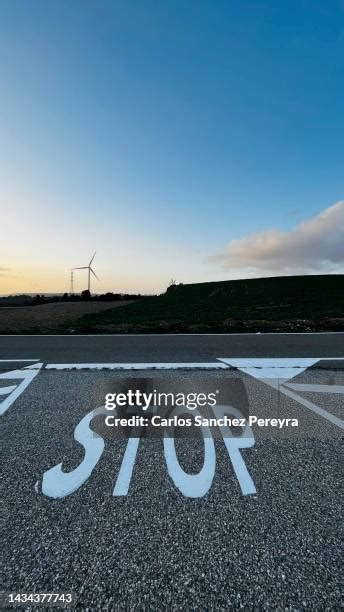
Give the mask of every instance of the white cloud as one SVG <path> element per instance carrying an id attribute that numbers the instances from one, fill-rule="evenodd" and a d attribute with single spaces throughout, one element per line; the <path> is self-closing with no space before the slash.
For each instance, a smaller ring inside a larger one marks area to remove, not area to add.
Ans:
<path id="1" fill-rule="evenodd" d="M 285 232 L 273 229 L 250 235 L 241 239 L 231 241 L 223 252 L 211 257 L 211 262 L 219 262 L 224 268 L 238 271 L 244 269 L 248 275 L 277 274 L 344 272 L 344 201 L 339 201 L 322 212 L 318 215 L 295 226 L 292 230 Z"/>

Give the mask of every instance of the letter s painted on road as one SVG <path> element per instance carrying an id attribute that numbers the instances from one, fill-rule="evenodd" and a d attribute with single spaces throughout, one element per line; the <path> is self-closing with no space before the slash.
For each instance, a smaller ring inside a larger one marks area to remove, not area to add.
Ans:
<path id="1" fill-rule="evenodd" d="M 82 419 L 75 429 L 73 438 L 85 448 L 85 455 L 83 460 L 78 467 L 70 472 L 63 472 L 61 463 L 43 473 L 42 488 L 43 494 L 49 497 L 56 498 L 64 497 L 72 493 L 80 487 L 88 478 L 97 464 L 104 450 L 104 440 L 90 429 L 90 424 L 93 418 L 98 415 L 107 413 L 106 408 L 102 406 L 91 411 Z"/>

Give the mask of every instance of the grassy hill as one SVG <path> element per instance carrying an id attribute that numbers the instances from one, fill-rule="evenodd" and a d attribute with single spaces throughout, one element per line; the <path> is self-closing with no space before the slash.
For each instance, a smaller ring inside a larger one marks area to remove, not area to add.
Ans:
<path id="1" fill-rule="evenodd" d="M 238 280 L 181 285 L 169 288 L 165 294 L 155 297 L 141 299 L 125 307 L 85 316 L 74 324 L 73 329 L 80 332 L 175 332 L 219 331 L 223 332 L 240 331 L 267 331 L 344 329 L 344 275 L 318 275 Z"/>

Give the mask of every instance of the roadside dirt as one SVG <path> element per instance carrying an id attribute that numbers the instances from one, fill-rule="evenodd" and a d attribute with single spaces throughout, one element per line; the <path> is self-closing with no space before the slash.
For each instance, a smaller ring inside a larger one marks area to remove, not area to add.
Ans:
<path id="1" fill-rule="evenodd" d="M 5 334 L 15 334 L 32 332 L 33 333 L 43 333 L 49 331 L 53 332 L 62 324 L 72 322 L 86 314 L 99 312 L 108 309 L 125 306 L 132 301 L 121 301 L 119 302 L 65 302 L 39 305 L 35 306 L 13 307 L 0 307 L 0 333 Z"/>

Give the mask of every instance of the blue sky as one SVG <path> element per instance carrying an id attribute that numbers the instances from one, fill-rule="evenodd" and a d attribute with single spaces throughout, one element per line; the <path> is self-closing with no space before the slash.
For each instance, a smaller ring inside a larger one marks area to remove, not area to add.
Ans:
<path id="1" fill-rule="evenodd" d="M 339 201 L 334 220 L 342 219 L 344 171 L 344 1 L 293 1 L 152 1 L 2 0 L 0 7 L 0 140 L 0 206 L 6 211 L 0 250 L 0 293 L 12 290 L 66 290 L 69 267 L 86 264 L 90 254 L 97 248 L 95 266 L 102 280 L 97 289 L 161 291 L 172 277 L 187 282 L 261 275 L 265 268 L 240 265 L 219 257 L 233 242 L 272 230 L 278 233 L 295 232 L 300 223 L 314 218 Z M 324 270 L 321 262 L 314 267 L 266 268 L 266 273 Z M 323 254 L 329 272 L 332 260 Z"/>

